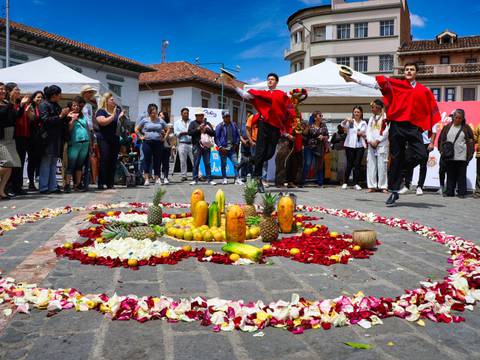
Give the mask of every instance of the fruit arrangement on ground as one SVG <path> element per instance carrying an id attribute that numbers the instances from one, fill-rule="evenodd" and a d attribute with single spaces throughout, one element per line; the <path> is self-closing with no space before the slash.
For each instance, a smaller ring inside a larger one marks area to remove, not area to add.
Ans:
<path id="1" fill-rule="evenodd" d="M 254 202 L 258 191 L 257 181 L 253 179 L 249 179 L 246 183 L 243 196 L 246 204 L 242 207 L 245 213 L 246 218 L 255 216 L 258 214 L 257 213 Z"/>
<path id="2" fill-rule="evenodd" d="M 153 204 L 148 208 L 148 212 L 147 221 L 149 225 L 160 225 L 162 224 L 163 214 L 162 208 L 160 203 L 162 199 L 166 192 L 166 191 L 161 188 L 160 187 L 157 191 L 156 189 L 153 199 Z"/>
<path id="3" fill-rule="evenodd" d="M 286 195 L 282 195 L 278 201 L 277 212 L 277 217 L 279 226 L 282 233 L 291 233 L 294 228 L 294 213 L 295 205 L 294 201 L 291 196 Z"/>
<path id="4" fill-rule="evenodd" d="M 271 192 L 266 192 L 263 196 L 263 210 L 262 219 L 260 223 L 260 234 L 264 242 L 272 242 L 277 240 L 279 235 L 279 227 L 276 220 L 272 215 L 274 211 L 277 199 L 277 195 L 273 195 Z"/>

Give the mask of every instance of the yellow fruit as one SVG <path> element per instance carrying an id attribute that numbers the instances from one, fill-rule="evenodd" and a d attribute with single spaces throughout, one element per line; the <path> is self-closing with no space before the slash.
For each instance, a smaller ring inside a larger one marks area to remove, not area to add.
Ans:
<path id="1" fill-rule="evenodd" d="M 89 230 L 91 231 L 95 231 L 96 229 L 96 227 L 90 227 Z"/>
<path id="2" fill-rule="evenodd" d="M 238 205 L 233 205 L 228 208 L 226 214 L 226 238 L 228 242 L 237 242 L 244 243 L 246 236 L 246 222 L 244 210 Z"/>
<path id="3" fill-rule="evenodd" d="M 252 226 L 250 229 L 251 235 L 252 235 L 252 239 L 254 239 L 258 237 L 260 233 L 260 227 L 256 226 Z"/>
<path id="4" fill-rule="evenodd" d="M 312 234 L 314 230 L 311 228 L 307 228 L 309 229 L 306 229 L 302 232 L 306 235 L 310 235 Z"/>
<path id="5" fill-rule="evenodd" d="M 195 206 L 194 225 L 200 227 L 206 224 L 207 223 L 208 215 L 208 205 L 205 201 L 201 200 L 197 202 Z"/>
<path id="6" fill-rule="evenodd" d="M 199 232 L 195 232 L 193 235 L 193 239 L 196 241 L 203 241 L 203 235 L 202 233 L 198 231 Z"/>
<path id="7" fill-rule="evenodd" d="M 138 261 L 135 259 L 128 259 L 128 266 L 133 267 L 134 267 L 138 265 Z"/>
<path id="8" fill-rule="evenodd" d="M 300 253 L 300 250 L 297 248 L 293 248 L 291 249 L 290 250 L 290 255 L 294 256 Z"/>
<path id="9" fill-rule="evenodd" d="M 246 231 L 246 239 L 252 239 L 252 236 L 251 231 L 252 230 L 248 229 Z"/>
<path id="10" fill-rule="evenodd" d="M 103 243 L 104 241 L 105 240 L 101 237 L 99 237 L 94 240 L 98 243 Z"/>
<path id="11" fill-rule="evenodd" d="M 205 257 L 209 257 L 213 255 L 214 251 L 210 249 L 209 249 L 205 251 Z"/>
<path id="12" fill-rule="evenodd" d="M 240 258 L 241 257 L 237 254 L 231 254 L 229 257 L 229 259 L 233 262 L 235 262 L 239 260 Z"/>
<path id="13" fill-rule="evenodd" d="M 104 313 L 108 313 L 112 311 L 111 310 L 107 305 L 101 304 L 100 305 L 99 310 Z"/>
<path id="14" fill-rule="evenodd" d="M 90 258 L 96 258 L 96 254 L 94 252 L 90 252 L 86 255 Z"/>
<path id="15" fill-rule="evenodd" d="M 297 227 L 301 227 L 303 225 L 302 222 L 296 222 Z"/>
<path id="16" fill-rule="evenodd" d="M 340 262 L 340 256 L 338 255 L 333 255 L 329 257 L 330 259 L 336 261 L 336 262 Z"/>
<path id="17" fill-rule="evenodd" d="M 271 245 L 269 244 L 267 244 L 263 246 L 262 249 L 262 250 L 266 251 L 264 250 L 270 250 L 271 249 Z"/>
<path id="18" fill-rule="evenodd" d="M 165 258 L 170 256 L 170 253 L 166 251 L 161 253 L 161 257 L 165 257 Z"/>
<path id="19" fill-rule="evenodd" d="M 69 242 L 63 244 L 63 248 L 67 249 L 71 249 L 73 248 L 73 244 Z"/>
<path id="20" fill-rule="evenodd" d="M 172 222 L 168 222 L 165 224 L 165 228 L 167 229 L 170 228 L 174 226 L 174 223 Z"/>
<path id="21" fill-rule="evenodd" d="M 99 221 L 99 225 L 100 224 L 102 225 L 106 223 L 106 220 L 102 219 L 100 219 Z"/>
<path id="22" fill-rule="evenodd" d="M 203 241 L 210 242 L 212 241 L 214 237 L 211 231 L 207 230 L 203 233 Z"/>
<path id="23" fill-rule="evenodd" d="M 184 240 L 191 241 L 193 239 L 193 235 L 192 231 L 188 230 L 187 229 L 184 233 L 184 237 L 183 235 Z"/>
<path id="24" fill-rule="evenodd" d="M 330 234 L 329 235 L 334 238 L 336 238 L 339 234 L 336 232 L 330 232 Z"/>
<path id="25" fill-rule="evenodd" d="M 195 207 L 197 203 L 198 202 L 204 200 L 204 194 L 202 190 L 200 189 L 195 189 L 191 194 L 191 206 L 190 208 L 192 216 L 196 215 L 195 214 Z"/>
<path id="26" fill-rule="evenodd" d="M 278 219 L 279 227 L 283 233 L 289 233 L 292 231 L 294 218 L 294 209 L 295 205 L 292 197 L 288 196 L 282 196 L 279 201 L 277 207 Z"/>
<path id="27" fill-rule="evenodd" d="M 361 249 L 362 248 L 358 245 L 356 245 L 353 247 L 353 251 L 360 251 Z"/>
<path id="28" fill-rule="evenodd" d="M 174 237 L 176 232 L 176 228 L 172 227 L 169 227 L 167 230 L 167 235 Z"/>
<path id="29" fill-rule="evenodd" d="M 107 212 L 107 215 L 110 216 L 114 216 L 115 214 L 115 212 L 111 211 Z"/>
<path id="30" fill-rule="evenodd" d="M 188 215 L 186 213 L 182 213 L 179 215 L 183 218 L 184 218 Z"/>
<path id="31" fill-rule="evenodd" d="M 176 219 L 176 214 L 171 214 L 170 217 L 172 219 Z"/>
<path id="32" fill-rule="evenodd" d="M 213 238 L 214 236 L 215 241 L 223 241 L 223 236 L 221 231 L 217 231 L 213 233 Z"/>
<path id="33" fill-rule="evenodd" d="M 192 249 L 193 248 L 189 245 L 186 245 L 182 247 L 182 250 L 186 252 L 190 252 Z"/>

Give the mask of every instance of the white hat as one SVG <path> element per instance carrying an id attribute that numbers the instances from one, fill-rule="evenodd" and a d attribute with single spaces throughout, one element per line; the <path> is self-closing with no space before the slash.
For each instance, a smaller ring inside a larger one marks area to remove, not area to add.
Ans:
<path id="1" fill-rule="evenodd" d="M 89 85 L 85 85 L 81 88 L 80 95 L 82 95 L 87 92 L 95 92 L 96 94 L 97 90 L 96 89 Z"/>
<path id="2" fill-rule="evenodd" d="M 194 115 L 204 115 L 204 111 L 200 108 L 199 108 L 195 110 Z"/>

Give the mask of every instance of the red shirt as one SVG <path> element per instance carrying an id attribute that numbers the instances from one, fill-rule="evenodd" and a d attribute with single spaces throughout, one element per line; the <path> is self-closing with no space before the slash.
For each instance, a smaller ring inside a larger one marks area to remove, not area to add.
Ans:
<path id="1" fill-rule="evenodd" d="M 30 126 L 28 116 L 28 112 L 24 111 L 22 115 L 18 118 L 16 119 L 15 128 L 15 137 L 30 137 Z M 19 106 L 15 108 L 18 112 Z"/>
<path id="2" fill-rule="evenodd" d="M 439 110 L 435 99 L 429 89 L 417 82 L 414 88 L 407 79 L 395 79 L 382 76 L 376 76 L 376 80 L 384 97 L 384 100 L 387 112 L 387 119 L 390 121 L 405 122 L 409 122 L 425 131 L 431 131 L 434 125 L 441 120 Z"/>
<path id="3" fill-rule="evenodd" d="M 280 90 L 256 90 L 252 89 L 247 91 L 255 97 L 251 101 L 266 123 L 267 123 L 281 130 L 284 130 L 291 116 L 295 116 L 294 111 L 292 112 L 290 108 L 291 103 L 290 99 L 286 93 Z"/>

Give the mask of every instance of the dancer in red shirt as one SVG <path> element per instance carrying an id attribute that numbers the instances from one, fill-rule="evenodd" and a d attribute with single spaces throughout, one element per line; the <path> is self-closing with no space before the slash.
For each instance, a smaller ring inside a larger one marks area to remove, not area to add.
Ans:
<path id="1" fill-rule="evenodd" d="M 391 162 L 388 172 L 388 185 L 391 196 L 386 200 L 386 205 L 393 205 L 398 200 L 403 171 L 412 169 L 416 166 L 427 156 L 422 137 L 422 131 L 431 131 L 434 125 L 440 121 L 440 115 L 436 101 L 429 89 L 416 81 L 418 65 L 414 63 L 407 63 L 404 67 L 404 79 L 396 79 L 383 76 L 376 76 L 376 82 L 369 83 L 353 78 L 351 74 L 340 73 L 347 82 L 353 81 L 361 85 L 378 89 L 382 92 L 387 110 L 386 118 L 390 123 L 389 137 Z M 406 156 L 406 149 L 407 143 L 409 150 Z"/>
<path id="2" fill-rule="evenodd" d="M 260 115 L 258 121 L 258 129 L 256 147 L 253 160 L 254 164 L 253 176 L 257 179 L 258 187 L 258 191 L 262 193 L 265 191 L 261 180 L 262 170 L 265 161 L 270 160 L 275 153 L 276 147 L 281 134 L 285 134 L 290 124 L 295 116 L 294 110 L 290 99 L 286 93 L 280 90 L 275 90 L 279 79 L 277 74 L 271 73 L 267 77 L 267 82 L 268 90 L 256 90 L 252 89 L 245 91 L 239 88 L 236 88 L 238 94 L 243 98 L 250 101 L 255 107 Z M 293 139 L 291 135 L 287 133 L 286 137 Z"/>

